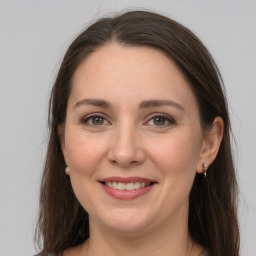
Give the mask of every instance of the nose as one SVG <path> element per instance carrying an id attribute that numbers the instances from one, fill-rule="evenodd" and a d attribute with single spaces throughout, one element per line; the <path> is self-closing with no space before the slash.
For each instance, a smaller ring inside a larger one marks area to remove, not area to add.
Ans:
<path id="1" fill-rule="evenodd" d="M 139 137 L 138 131 L 136 131 L 136 128 L 129 125 L 118 126 L 113 134 L 111 145 L 107 155 L 108 159 L 112 164 L 116 164 L 124 168 L 127 168 L 141 164 L 145 161 L 146 153 Z"/>

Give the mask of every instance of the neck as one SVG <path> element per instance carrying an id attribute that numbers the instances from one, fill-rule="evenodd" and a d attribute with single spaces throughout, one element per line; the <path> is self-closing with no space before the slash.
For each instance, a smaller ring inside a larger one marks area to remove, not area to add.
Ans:
<path id="1" fill-rule="evenodd" d="M 99 256 L 103 255 L 108 256 L 128 256 L 132 255 L 137 256 L 151 256 L 155 255 L 168 256 L 198 256 L 202 247 L 193 243 L 188 231 L 187 217 L 185 222 L 164 222 L 162 226 L 158 225 L 157 229 L 146 230 L 129 233 L 123 233 L 111 231 L 97 224 L 96 222 L 90 221 L 90 238 L 83 244 L 81 255 L 90 256 Z"/>

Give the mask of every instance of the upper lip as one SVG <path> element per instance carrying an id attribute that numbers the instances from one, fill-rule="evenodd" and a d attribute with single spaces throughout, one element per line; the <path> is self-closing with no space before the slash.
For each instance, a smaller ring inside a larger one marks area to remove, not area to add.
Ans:
<path id="1" fill-rule="evenodd" d="M 136 176 L 130 177 L 124 177 L 112 176 L 114 177 L 109 177 L 99 180 L 102 182 L 118 182 L 123 183 L 140 182 L 150 183 L 157 182 L 151 179 L 140 177 L 134 177 Z"/>

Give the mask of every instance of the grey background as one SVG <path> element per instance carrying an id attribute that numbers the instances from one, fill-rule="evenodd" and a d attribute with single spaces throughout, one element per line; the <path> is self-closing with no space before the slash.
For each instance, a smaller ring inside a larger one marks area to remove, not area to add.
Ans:
<path id="1" fill-rule="evenodd" d="M 197 0 L 154 0 L 122 0 L 66 1 L 62 0 L 26 1 L 0 0 L 0 173 L 0 256 L 25 256 L 32 255 L 36 252 L 33 242 L 33 237 L 38 207 L 38 197 L 40 178 L 45 151 L 47 107 L 50 90 L 63 55 L 67 47 L 74 37 L 82 30 L 91 19 L 125 8 L 146 8 L 160 12 L 169 16 L 184 24 L 197 34 L 211 51 L 220 69 L 226 85 L 232 120 L 234 133 L 237 142 L 237 146 L 235 151 L 241 195 L 240 206 L 240 222 L 242 239 L 241 256 L 256 256 L 256 185 L 255 154 L 256 134 L 255 130 L 256 122 L 256 110 L 255 106 L 256 90 L 256 1 L 246 0 L 242 1 L 230 0 L 219 1 Z"/>

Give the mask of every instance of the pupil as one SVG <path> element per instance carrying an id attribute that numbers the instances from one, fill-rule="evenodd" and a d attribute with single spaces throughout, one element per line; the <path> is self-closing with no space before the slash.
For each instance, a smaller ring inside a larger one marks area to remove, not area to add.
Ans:
<path id="1" fill-rule="evenodd" d="M 165 123 L 165 119 L 160 117 L 158 117 L 154 119 L 154 124 L 157 125 L 164 125 Z"/>
<path id="2" fill-rule="evenodd" d="M 103 124 L 103 118 L 99 117 L 94 117 L 93 119 L 93 123 L 96 125 L 100 125 Z"/>

